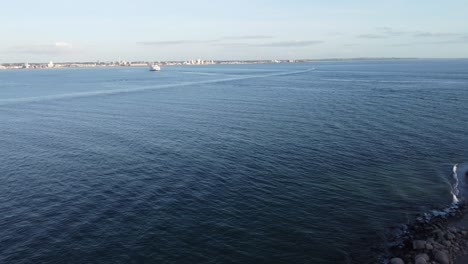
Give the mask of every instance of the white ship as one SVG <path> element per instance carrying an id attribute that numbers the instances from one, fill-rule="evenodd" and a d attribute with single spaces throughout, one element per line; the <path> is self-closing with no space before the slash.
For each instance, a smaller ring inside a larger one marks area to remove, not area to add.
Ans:
<path id="1" fill-rule="evenodd" d="M 160 66 L 155 64 L 151 64 L 149 65 L 150 71 L 160 71 Z"/>

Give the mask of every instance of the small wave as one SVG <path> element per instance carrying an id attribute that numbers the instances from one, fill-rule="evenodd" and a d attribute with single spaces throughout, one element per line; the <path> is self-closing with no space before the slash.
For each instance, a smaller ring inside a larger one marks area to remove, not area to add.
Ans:
<path id="1" fill-rule="evenodd" d="M 453 182 L 452 189 L 452 194 L 454 197 L 454 201 L 458 202 L 460 200 L 468 201 L 467 197 L 463 197 L 466 195 L 466 190 L 468 186 L 466 180 L 466 176 L 468 172 L 468 163 L 458 163 L 460 164 L 455 164 L 453 167 L 453 173 L 452 173 L 454 184 Z"/>
<path id="2" fill-rule="evenodd" d="M 453 167 L 453 171 L 452 175 L 453 177 L 454 183 L 452 186 L 452 190 L 451 192 L 453 197 L 453 201 L 454 203 L 458 203 L 459 201 L 458 196 L 460 192 L 459 191 L 458 186 L 459 182 L 457 172 L 458 168 L 458 164 L 455 164 Z"/>
<path id="3" fill-rule="evenodd" d="M 451 205 L 443 209 L 430 211 L 421 215 L 410 223 L 396 227 L 387 239 L 387 249 L 384 254 L 380 257 L 378 262 L 384 264 L 390 263 L 390 259 L 395 257 L 402 258 L 406 262 L 415 257 L 420 252 L 414 249 L 414 242 L 420 240 L 424 241 L 437 240 L 440 242 L 440 237 L 451 232 L 454 238 L 458 236 L 458 239 L 451 239 L 451 243 L 445 246 L 450 258 L 454 258 L 460 255 L 458 248 L 465 245 L 466 241 L 466 237 L 462 232 L 466 232 L 466 228 L 460 227 L 453 224 L 457 220 L 463 219 L 467 208 L 466 200 L 462 195 L 466 186 L 465 182 L 468 170 L 468 162 L 461 164 L 455 164 L 452 169 L 452 175 L 453 179 L 452 190 L 453 201 Z"/>
<path id="4" fill-rule="evenodd" d="M 452 169 L 452 176 L 453 180 L 451 193 L 453 198 L 452 203 L 447 207 L 440 209 L 436 209 L 423 213 L 416 217 L 413 222 L 398 226 L 393 229 L 387 241 L 389 249 L 400 249 L 404 248 L 405 241 L 411 241 L 417 237 L 424 235 L 424 232 L 432 232 L 432 228 L 442 228 L 442 225 L 435 226 L 439 223 L 443 223 L 444 228 L 448 228 L 448 221 L 453 218 L 462 216 L 464 211 L 463 208 L 466 208 L 466 200 L 463 196 L 463 190 L 465 187 L 464 175 L 468 172 L 468 163 L 464 163 L 462 164 L 455 164 Z M 380 263 L 387 263 L 388 259 L 384 257 Z"/>
<path id="5" fill-rule="evenodd" d="M 425 213 L 420 217 L 416 220 L 429 222 L 432 218 L 440 216 L 445 217 L 454 214 L 459 208 L 460 202 L 464 202 L 468 199 L 462 197 L 463 192 L 460 191 L 460 183 L 464 183 L 464 179 L 460 179 L 460 175 L 464 175 L 468 169 L 468 164 L 462 164 L 461 168 L 465 170 L 460 172 L 460 168 L 459 164 L 455 164 L 452 169 L 452 179 L 453 183 L 451 185 L 452 204 L 447 207 L 442 209 L 432 210 L 429 212 Z"/>

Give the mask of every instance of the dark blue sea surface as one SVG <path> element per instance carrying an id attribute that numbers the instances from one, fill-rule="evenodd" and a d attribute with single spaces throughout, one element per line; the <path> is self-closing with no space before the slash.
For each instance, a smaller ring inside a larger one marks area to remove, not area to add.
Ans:
<path id="1" fill-rule="evenodd" d="M 411 220 L 419 213 L 448 206 L 451 202 L 452 166 L 468 161 L 468 60 L 399 60 L 395 61 L 352 61 L 291 64 L 187 66 L 163 67 L 162 72 L 150 72 L 145 68 L 0 70 L 0 263 L 343 263 L 373 263 L 391 227 Z"/>

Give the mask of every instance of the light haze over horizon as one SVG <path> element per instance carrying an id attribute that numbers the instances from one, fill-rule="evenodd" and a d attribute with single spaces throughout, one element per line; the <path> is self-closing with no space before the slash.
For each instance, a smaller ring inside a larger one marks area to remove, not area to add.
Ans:
<path id="1" fill-rule="evenodd" d="M 288 1 L 245 0 L 231 1 L 173 1 L 137 0 L 133 1 L 113 0 L 93 1 L 47 0 L 43 1 L 23 0 L 15 1 L 7 0 L 2 5 L 0 12 L 0 62 L 94 61 L 125 60 L 190 60 L 199 58 L 209 60 L 278 59 L 308 59 L 376 57 L 463 58 L 468 58 L 468 24 L 466 18 L 468 3 L 462 0 L 444 1 L 429 0 L 405 1 L 401 0 L 391 1 L 308 1 L 304 0 Z"/>

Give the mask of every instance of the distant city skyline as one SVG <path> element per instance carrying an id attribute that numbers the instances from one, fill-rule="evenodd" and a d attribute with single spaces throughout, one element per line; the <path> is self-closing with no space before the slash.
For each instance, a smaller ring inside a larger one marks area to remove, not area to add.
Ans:
<path id="1" fill-rule="evenodd" d="M 457 58 L 468 58 L 468 24 L 466 20 L 468 9 L 467 1 L 457 0 L 442 2 L 434 0 L 397 1 L 307 1 L 303 0 L 289 1 L 244 0 L 234 1 L 159 1 L 139 0 L 131 1 L 51 0 L 39 1 L 26 0 L 22 1 L 5 1 L 0 11 L 0 63 L 10 62 L 85 61 L 108 61 L 121 59 L 128 61 L 147 60 L 160 61 L 175 60 L 180 61 L 197 59 L 212 60 L 313 59 L 336 58 L 381 57 Z"/>

